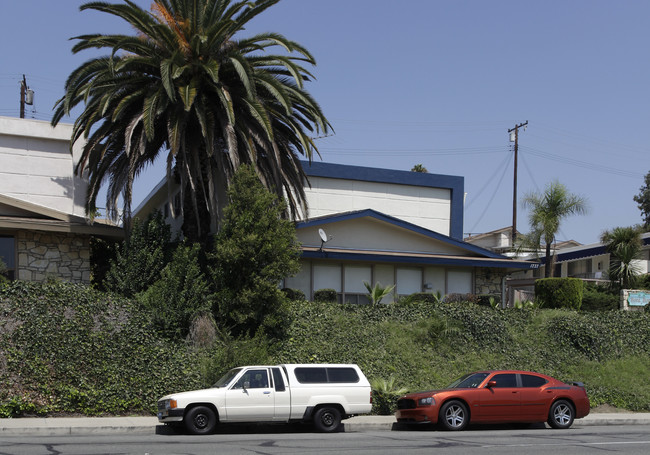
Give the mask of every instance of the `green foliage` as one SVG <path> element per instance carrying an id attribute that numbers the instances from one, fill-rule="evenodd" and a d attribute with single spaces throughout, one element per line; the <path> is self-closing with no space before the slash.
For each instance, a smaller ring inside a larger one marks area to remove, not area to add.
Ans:
<path id="1" fill-rule="evenodd" d="M 216 226 L 233 170 L 243 163 L 252 163 L 263 178 L 264 184 L 280 198 L 287 197 L 292 215 L 296 215 L 306 202 L 304 187 L 305 174 L 299 160 L 319 155 L 312 138 L 329 131 L 330 126 L 319 105 L 305 89 L 305 84 L 313 79 L 310 68 L 316 62 L 307 49 L 277 33 L 248 34 L 249 23 L 279 0 L 236 1 L 232 0 L 163 0 L 154 2 L 151 13 L 133 2 L 85 2 L 80 9 L 95 11 L 122 20 L 122 26 L 129 24 L 133 34 L 108 33 L 77 36 L 73 53 L 92 50 L 94 56 L 76 68 L 67 79 L 64 96 L 56 102 L 52 122 L 53 126 L 80 104 L 83 111 L 75 119 L 72 137 L 81 149 L 78 170 L 89 178 L 86 208 L 92 214 L 100 188 L 107 189 L 106 204 L 108 215 L 116 218 L 118 201 L 124 201 L 124 215 L 129 216 L 134 178 L 159 157 L 175 165 L 174 172 L 186 198 L 183 203 L 185 213 L 183 230 L 186 239 L 204 244 L 211 226 Z"/>
<path id="2" fill-rule="evenodd" d="M 282 291 L 285 295 L 288 300 L 306 300 L 306 296 L 305 296 L 304 292 L 298 289 L 287 288 L 283 288 Z"/>
<path id="3" fill-rule="evenodd" d="M 78 413 L 92 415 L 154 412 L 157 398 L 169 392 L 199 386 L 200 378 L 195 368 L 196 355 L 186 350 L 182 344 L 166 342 L 157 337 L 149 321 L 129 302 L 113 295 L 102 294 L 88 287 L 55 281 L 36 283 L 17 281 L 0 289 L 0 416 L 53 413 Z"/>
<path id="4" fill-rule="evenodd" d="M 442 303 L 445 298 L 439 290 L 434 293 L 415 293 L 400 299 L 396 302 L 400 305 L 425 304 L 435 304 Z"/>
<path id="5" fill-rule="evenodd" d="M 129 237 L 122 244 L 117 246 L 115 260 L 111 260 L 110 267 L 103 284 L 104 288 L 110 291 L 115 292 L 125 297 L 132 297 L 136 294 L 143 291 L 160 278 L 160 273 L 170 259 L 171 253 L 171 233 L 169 225 L 165 223 L 161 213 L 157 211 L 151 215 L 143 222 L 138 219 L 134 220 Z"/>
<path id="6" fill-rule="evenodd" d="M 336 290 L 332 289 L 319 289 L 314 292 L 314 302 L 325 302 L 336 303 L 338 298 Z"/>
<path id="7" fill-rule="evenodd" d="M 466 303 L 479 304 L 480 300 L 479 296 L 472 294 L 467 294 L 453 293 L 445 296 L 444 301 L 446 303 Z"/>
<path id="8" fill-rule="evenodd" d="M 648 227 L 650 226 L 650 171 L 644 176 L 644 185 L 640 189 L 639 194 L 634 196 L 633 199 L 637 204 L 642 216 L 645 226 Z"/>
<path id="9" fill-rule="evenodd" d="M 368 296 L 369 300 L 373 306 L 380 304 L 381 300 L 392 292 L 396 285 L 392 285 L 384 287 L 378 282 L 372 287 L 369 282 L 364 282 L 364 285 L 369 292 Z"/>
<path id="10" fill-rule="evenodd" d="M 6 277 L 7 267 L 4 261 L 0 257 L 0 284 L 6 283 L 10 280 Z"/>
<path id="11" fill-rule="evenodd" d="M 586 283 L 584 287 L 581 309 L 583 311 L 605 311 L 618 309 L 620 304 L 620 297 L 618 292 L 608 287 L 598 285 L 590 283 Z"/>
<path id="12" fill-rule="evenodd" d="M 268 335 L 281 337 L 288 324 L 287 299 L 278 286 L 282 279 L 299 271 L 299 247 L 293 223 L 281 217 L 285 210 L 285 203 L 264 188 L 254 170 L 249 166 L 242 166 L 235 175 L 229 191 L 230 202 L 225 211 L 223 223 L 215 241 L 214 251 L 211 257 L 212 265 L 212 275 L 216 292 L 215 317 L 218 323 L 231 328 L 234 335 L 253 334 L 262 326 Z"/>
<path id="13" fill-rule="evenodd" d="M 570 193 L 564 185 L 557 181 L 552 181 L 546 187 L 542 194 L 528 193 L 521 202 L 523 206 L 529 208 L 529 220 L 531 231 L 525 238 L 525 244 L 536 252 L 540 246 L 544 246 L 546 251 L 545 258 L 545 278 L 552 277 L 553 269 L 552 264 L 551 247 L 554 242 L 562 220 L 568 216 L 576 214 L 583 214 L 587 212 L 587 203 L 586 199 Z"/>
<path id="14" fill-rule="evenodd" d="M 175 251 L 171 260 L 162 271 L 158 280 L 144 292 L 137 295 L 137 299 L 150 316 L 150 318 L 159 331 L 166 337 L 172 339 L 182 339 L 188 335 L 191 323 L 199 316 L 211 313 L 212 307 L 209 285 L 201 269 L 199 260 L 200 244 L 189 245 L 181 244 Z"/>
<path id="15" fill-rule="evenodd" d="M 609 231 L 605 231 L 601 236 L 601 240 L 605 245 L 607 250 L 610 254 L 610 262 L 608 272 L 609 279 L 614 287 L 618 289 L 622 288 L 627 289 L 634 287 L 636 283 L 638 274 L 640 275 L 640 269 L 633 261 L 640 258 L 642 250 L 642 241 L 641 239 L 642 229 L 639 225 L 633 227 L 617 227 Z"/>
<path id="16" fill-rule="evenodd" d="M 379 378 L 373 378 L 369 381 L 372 389 L 373 405 L 373 413 L 380 415 L 391 415 L 395 413 L 397 406 L 397 399 L 409 391 L 405 388 L 396 386 L 396 378 L 392 376 L 387 379 Z"/>
<path id="17" fill-rule="evenodd" d="M 547 278 L 535 280 L 535 295 L 537 304 L 545 308 L 565 308 L 579 310 L 582 302 L 583 288 L 583 284 L 582 280 L 575 278 Z"/>

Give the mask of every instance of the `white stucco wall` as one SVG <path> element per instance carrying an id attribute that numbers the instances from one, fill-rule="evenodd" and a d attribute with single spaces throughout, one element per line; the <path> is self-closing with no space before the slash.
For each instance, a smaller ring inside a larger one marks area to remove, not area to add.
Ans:
<path id="1" fill-rule="evenodd" d="M 74 174 L 74 166 L 80 155 L 82 146 L 78 143 L 74 149 L 74 156 L 70 153 L 69 146 L 73 125 L 60 124 L 55 128 L 50 127 L 49 122 L 27 119 L 0 117 L 0 158 L 2 162 L 0 169 L 0 193 L 5 195 L 72 215 L 85 216 L 84 203 L 87 185 L 85 181 Z"/>
<path id="2" fill-rule="evenodd" d="M 393 225 L 373 218 L 357 218 L 344 221 L 301 229 L 297 231 L 298 238 L 303 246 L 320 246 L 320 238 L 317 229 L 322 228 L 331 239 L 326 243 L 326 248 L 340 248 L 385 251 L 420 252 L 452 255 L 456 254 L 466 256 L 467 252 L 446 243 L 434 241 L 429 237 Z"/>
<path id="3" fill-rule="evenodd" d="M 372 209 L 380 212 L 446 235 L 450 234 L 451 198 L 451 192 L 447 189 L 403 185 L 318 177 L 310 177 L 311 188 L 305 188 L 309 210 L 309 217 L 313 218 L 338 213 L 357 210 Z"/>

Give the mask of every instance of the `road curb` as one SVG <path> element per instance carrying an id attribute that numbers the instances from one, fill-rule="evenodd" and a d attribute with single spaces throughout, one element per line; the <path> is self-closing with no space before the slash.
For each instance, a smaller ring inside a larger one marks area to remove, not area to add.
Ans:
<path id="1" fill-rule="evenodd" d="M 98 417 L 92 418 L 76 417 L 74 418 L 30 418 L 0 419 L 0 436 L 50 436 L 83 435 L 138 434 L 173 434 L 154 417 L 110 417 L 106 418 Z M 590 426 L 630 425 L 650 425 L 650 413 L 596 413 L 575 421 L 573 427 L 578 428 Z M 408 426 L 397 424 L 393 416 L 359 416 L 343 421 L 342 426 L 343 432 L 395 431 L 408 431 Z M 282 431 L 277 425 L 270 430 L 266 429 L 263 431 Z M 256 432 L 256 428 L 248 431 Z"/>

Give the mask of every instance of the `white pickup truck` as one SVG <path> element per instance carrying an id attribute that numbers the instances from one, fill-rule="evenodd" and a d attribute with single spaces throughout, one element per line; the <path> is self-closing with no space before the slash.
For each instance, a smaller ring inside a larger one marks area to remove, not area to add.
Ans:
<path id="1" fill-rule="evenodd" d="M 238 422 L 290 422 L 295 421 L 312 422 L 317 430 L 324 432 L 333 432 L 339 427 L 341 420 L 359 414 L 370 413 L 372 405 L 371 388 L 366 377 L 356 364 L 284 364 L 273 366 L 245 366 L 229 370 L 212 388 L 172 394 L 162 397 L 158 402 L 158 418 L 161 423 L 178 425 L 182 423 L 189 432 L 195 434 L 206 434 L 214 431 L 217 423 Z"/>

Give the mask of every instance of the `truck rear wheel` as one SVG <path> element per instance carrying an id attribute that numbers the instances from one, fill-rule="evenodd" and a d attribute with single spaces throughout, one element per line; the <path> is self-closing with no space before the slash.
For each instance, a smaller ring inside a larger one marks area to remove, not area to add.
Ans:
<path id="1" fill-rule="evenodd" d="M 217 422 L 216 414 L 213 410 L 205 406 L 197 406 L 188 411 L 184 419 L 185 427 L 190 433 L 198 435 L 209 434 L 215 430 Z"/>
<path id="2" fill-rule="evenodd" d="M 332 432 L 336 430 L 339 426 L 341 422 L 341 414 L 339 410 L 335 407 L 331 406 L 325 406 L 320 408 L 315 412 L 314 417 L 314 425 L 317 430 L 321 432 Z"/>

